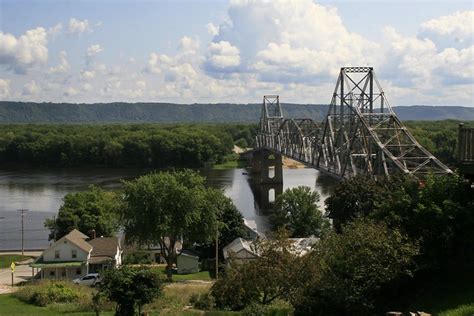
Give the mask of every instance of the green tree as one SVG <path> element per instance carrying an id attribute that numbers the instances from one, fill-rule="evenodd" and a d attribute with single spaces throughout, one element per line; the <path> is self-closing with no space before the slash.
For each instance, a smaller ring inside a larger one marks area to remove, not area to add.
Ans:
<path id="1" fill-rule="evenodd" d="M 333 194 L 325 200 L 326 208 L 326 215 L 333 220 L 333 224 L 336 231 L 340 232 L 343 225 L 351 221 L 355 218 L 362 216 L 366 216 L 374 210 L 377 204 L 382 203 L 393 191 L 401 180 L 395 179 L 391 179 L 397 183 L 384 180 L 377 181 L 365 176 L 357 176 L 347 180 L 342 181 L 335 189 Z"/>
<path id="2" fill-rule="evenodd" d="M 71 230 L 76 229 L 86 234 L 90 234 L 94 229 L 97 236 L 111 236 L 117 231 L 118 227 L 119 210 L 121 207 L 121 202 L 117 193 L 105 191 L 92 185 L 87 192 L 69 193 L 64 197 L 63 202 L 55 219 L 47 219 L 44 226 L 50 230 L 49 239 L 57 240 L 70 232 Z"/>
<path id="3" fill-rule="evenodd" d="M 286 228 L 290 233 L 291 237 L 307 237 L 313 235 L 320 237 L 324 235 L 329 230 L 330 224 L 328 220 L 324 218 L 322 213 L 317 204 L 320 199 L 319 193 L 313 191 L 308 187 L 301 186 L 294 188 L 288 189 L 276 199 L 275 208 L 275 212 L 271 218 L 274 226 Z"/>
<path id="4" fill-rule="evenodd" d="M 417 244 L 413 242 L 405 235 L 398 230 L 388 228 L 385 224 L 360 218 L 342 227 L 342 234 L 332 233 L 318 244 L 315 249 L 307 258 L 307 282 L 305 287 L 299 287 L 302 291 L 293 297 L 296 310 L 296 314 L 319 315 L 372 315 L 380 302 L 386 302 L 383 291 L 386 286 L 407 275 L 412 275 L 414 258 L 418 253 L 419 249 Z"/>
<path id="5" fill-rule="evenodd" d="M 307 277 L 302 273 L 299 255 L 293 251 L 292 244 L 288 238 L 288 234 L 279 232 L 275 238 L 270 240 L 260 240 L 255 243 L 253 251 L 258 254 L 258 258 L 246 263 L 239 262 L 231 258 L 229 264 L 226 268 L 222 276 L 214 284 L 211 289 L 211 294 L 215 299 L 216 305 L 221 308 L 229 308 L 233 310 L 240 310 L 254 303 L 264 305 L 270 304 L 276 300 L 288 298 L 296 290 L 296 285 L 302 283 L 298 280 Z"/>
<path id="6" fill-rule="evenodd" d="M 124 196 L 125 206 L 122 213 L 122 221 L 127 239 L 133 242 L 137 242 L 142 245 L 161 245 L 161 254 L 167 262 L 167 278 L 172 279 L 172 265 L 176 262 L 177 252 L 177 242 L 184 240 L 188 243 L 207 243 L 214 238 L 218 225 L 216 206 L 209 202 L 209 192 L 204 186 L 204 178 L 195 172 L 190 170 L 163 172 L 149 174 L 132 181 L 124 181 Z"/>
<path id="7" fill-rule="evenodd" d="M 115 315 L 120 316 L 126 316 L 135 315 L 138 309 L 138 315 L 141 315 L 141 310 L 144 305 L 152 302 L 157 297 L 162 294 L 163 281 L 157 273 L 147 269 L 127 266 L 123 266 L 117 269 L 109 269 L 105 271 L 102 281 L 99 287 L 99 296 L 102 296 L 116 303 Z"/>

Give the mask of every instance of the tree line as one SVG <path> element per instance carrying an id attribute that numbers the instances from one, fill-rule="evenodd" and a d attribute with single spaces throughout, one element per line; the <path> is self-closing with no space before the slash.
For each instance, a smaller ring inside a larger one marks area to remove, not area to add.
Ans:
<path id="1" fill-rule="evenodd" d="M 223 162 L 232 151 L 234 142 L 245 145 L 252 144 L 255 127 L 246 125 L 189 125 L 182 124 L 172 125 L 144 124 L 126 125 L 119 124 L 115 125 L 0 125 L 0 163 L 27 164 L 33 166 L 86 166 L 162 168 L 171 167 L 198 167 Z"/>
<path id="2" fill-rule="evenodd" d="M 258 130 L 258 125 L 254 124 L 121 124 L 96 125 L 0 125 L 0 163 L 23 163 L 32 166 L 86 166 L 164 168 L 169 167 L 199 167 L 223 162 L 229 158 L 234 144 L 243 147 L 252 147 Z M 458 121 L 448 120 L 444 121 L 410 121 L 405 124 L 421 144 L 442 161 L 450 166 L 455 165 L 457 157 L 457 137 Z"/>

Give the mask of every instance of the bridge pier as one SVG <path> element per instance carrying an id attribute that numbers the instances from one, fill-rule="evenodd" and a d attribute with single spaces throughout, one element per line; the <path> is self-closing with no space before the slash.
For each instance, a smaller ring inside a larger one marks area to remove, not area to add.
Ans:
<path id="1" fill-rule="evenodd" d="M 262 150 L 253 151 L 253 156 L 250 160 L 251 171 L 256 177 L 257 182 L 261 184 L 283 184 L 282 154 L 277 154 L 267 150 L 263 149 Z"/>

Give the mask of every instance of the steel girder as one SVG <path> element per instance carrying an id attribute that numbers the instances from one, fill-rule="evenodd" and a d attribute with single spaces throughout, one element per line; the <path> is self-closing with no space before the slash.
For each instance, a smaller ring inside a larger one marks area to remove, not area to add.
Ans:
<path id="1" fill-rule="evenodd" d="M 338 178 L 350 178 L 359 174 L 367 175 L 376 179 L 401 173 L 423 178 L 427 173 L 448 174 L 453 172 L 419 144 L 397 117 L 390 106 L 380 85 L 376 78 L 372 67 L 343 67 L 340 72 L 326 119 L 322 126 L 310 119 L 284 119 L 278 96 L 264 96 L 260 126 L 261 130 L 257 138 L 257 147 L 265 148 L 285 155 Z"/>

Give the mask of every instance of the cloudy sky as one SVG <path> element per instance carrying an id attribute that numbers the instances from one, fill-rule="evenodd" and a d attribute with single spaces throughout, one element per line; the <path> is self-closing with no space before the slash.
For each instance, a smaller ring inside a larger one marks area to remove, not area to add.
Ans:
<path id="1" fill-rule="evenodd" d="M 283 102 L 326 103 L 330 101 L 339 68 L 343 66 L 373 66 L 392 105 L 430 104 L 474 106 L 474 10 L 472 1 L 415 1 L 401 0 L 379 1 L 346 1 L 279 0 L 265 1 L 243 0 L 219 1 L 118 1 L 114 0 L 76 1 L 52 1 L 0 0 L 0 100 L 16 100 L 46 102 L 109 102 L 116 101 L 139 102 L 143 101 L 188 103 L 201 102 L 260 102 L 263 94 L 279 94 Z"/>

